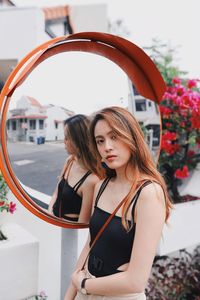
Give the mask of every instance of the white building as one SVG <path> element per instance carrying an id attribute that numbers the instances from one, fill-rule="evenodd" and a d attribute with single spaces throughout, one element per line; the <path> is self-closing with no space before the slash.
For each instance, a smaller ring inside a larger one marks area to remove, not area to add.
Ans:
<path id="1" fill-rule="evenodd" d="M 150 149 L 154 157 L 157 158 L 157 155 L 159 150 L 160 140 L 161 124 L 161 120 L 158 107 L 156 103 L 151 100 L 147 99 L 140 95 L 130 80 L 129 81 L 129 88 L 130 92 L 129 97 L 129 106 L 128 108 L 133 114 L 144 130 L 145 135 Z"/>
<path id="2" fill-rule="evenodd" d="M 64 140 L 63 121 L 74 114 L 74 113 L 62 107 L 59 107 L 54 105 L 42 106 L 37 100 L 32 97 L 23 95 L 17 102 L 16 108 L 9 111 L 9 116 L 7 122 L 7 129 L 8 139 L 13 142 L 20 141 L 33 142 L 42 143 L 46 140 L 47 141 L 51 141 Z"/>

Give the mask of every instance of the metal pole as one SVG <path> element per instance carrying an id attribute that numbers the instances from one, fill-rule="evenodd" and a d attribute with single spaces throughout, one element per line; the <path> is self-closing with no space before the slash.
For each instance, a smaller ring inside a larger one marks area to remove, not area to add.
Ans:
<path id="1" fill-rule="evenodd" d="M 61 287 L 60 300 L 63 300 L 66 290 L 69 285 L 71 279 L 71 275 L 74 270 L 77 261 L 78 247 L 78 231 L 75 229 L 66 229 L 62 228 L 61 239 Z"/>

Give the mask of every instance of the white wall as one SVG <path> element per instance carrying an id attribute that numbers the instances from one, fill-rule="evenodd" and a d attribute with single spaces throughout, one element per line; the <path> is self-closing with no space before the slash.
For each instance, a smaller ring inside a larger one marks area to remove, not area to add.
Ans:
<path id="1" fill-rule="evenodd" d="M 200 200 L 196 200 L 188 202 L 176 204 L 173 209 L 167 225 L 164 226 L 162 237 L 157 254 L 160 255 L 165 255 L 179 250 L 180 249 L 186 248 L 200 243 L 200 234 L 199 230 L 200 226 Z"/>
<path id="2" fill-rule="evenodd" d="M 29 52 L 44 41 L 42 33 L 44 32 L 44 18 L 42 10 L 38 8 L 11 8 L 7 9 L 3 7 L 0 11 L 0 33 L 1 41 L 0 54 L 0 58 L 6 59 L 13 58 L 21 59 Z"/>
<path id="3" fill-rule="evenodd" d="M 1 228 L 1 230 L 8 239 L 4 241 L 0 241 L 0 260 L 1 264 L 0 281 L 0 295 L 1 299 L 6 300 L 17 299 L 24 299 L 37 294 L 38 278 L 38 269 L 39 249 L 39 245 L 38 240 L 20 226 L 16 224 L 8 223 L 4 223 Z M 1 221 L 1 216 L 0 217 L 0 223 Z"/>
<path id="4" fill-rule="evenodd" d="M 17 211 L 11 216 L 10 221 L 20 225 L 34 236 L 39 242 L 39 261 L 38 288 L 38 292 L 45 290 L 48 296 L 48 300 L 60 300 L 60 289 L 61 275 L 60 271 L 61 265 L 61 234 L 62 236 L 61 228 L 48 223 L 42 220 L 34 215 L 30 212 L 18 201 L 15 198 L 10 192 L 9 195 L 9 199 L 13 200 L 17 205 Z"/>
<path id="5" fill-rule="evenodd" d="M 90 4 L 88 5 L 71 5 L 70 17 L 71 17 L 72 26 L 75 32 L 88 31 L 93 31 L 108 32 L 108 28 L 107 9 L 107 5 L 105 4 L 96 4 L 92 5 Z"/>
<path id="6" fill-rule="evenodd" d="M 10 8 L 0 8 L 0 34 L 1 40 L 0 55 L 0 59 L 21 59 L 37 46 L 50 39 L 50 38 L 45 32 L 44 14 L 41 8 L 31 7 L 14 7 Z M 106 4 L 95 5 L 81 5 L 71 6 L 71 18 L 75 32 L 84 31 L 99 31 L 106 32 L 108 29 L 107 12 L 106 14 L 107 8 Z M 61 29 L 57 33 L 61 34 Z"/>

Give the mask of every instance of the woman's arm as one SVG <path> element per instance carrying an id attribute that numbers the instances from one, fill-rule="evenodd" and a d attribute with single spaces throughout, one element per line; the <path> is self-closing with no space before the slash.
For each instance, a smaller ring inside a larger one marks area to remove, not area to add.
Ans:
<path id="1" fill-rule="evenodd" d="M 76 269 L 81 269 L 84 263 L 88 253 L 89 249 L 90 238 L 89 235 L 86 243 L 80 255 L 76 265 Z M 75 296 L 76 296 L 77 290 L 75 286 L 74 286 L 72 282 L 71 282 L 67 290 L 65 295 L 64 300 L 74 300 Z"/>
<path id="2" fill-rule="evenodd" d="M 158 184 L 154 183 L 143 188 L 137 203 L 136 208 L 137 217 L 136 220 L 136 229 L 130 262 L 126 271 L 112 275 L 100 278 L 88 279 L 85 284 L 85 288 L 89 294 L 102 295 L 116 295 L 143 292 L 147 283 L 158 243 L 160 239 L 165 219 L 165 214 L 166 212 L 164 195 L 161 187 Z M 80 288 L 80 283 L 83 277 L 82 272 L 75 272 L 72 279 L 77 288 Z"/>
<path id="3" fill-rule="evenodd" d="M 95 175 L 93 174 L 88 177 L 88 180 L 85 181 L 82 192 L 82 203 L 81 210 L 79 216 L 78 222 L 83 223 L 89 223 L 90 218 L 91 216 L 92 206 L 94 194 L 94 189 L 96 184 L 100 181 L 98 177 Z"/>
<path id="4" fill-rule="evenodd" d="M 80 270 L 82 267 L 89 252 L 90 246 L 89 247 L 90 241 L 90 235 L 89 235 L 86 243 L 80 255 L 76 265 L 76 270 Z M 75 296 L 76 296 L 77 290 L 76 286 L 71 282 L 66 292 L 64 300 L 74 300 Z M 98 181 L 94 188 L 93 197 L 93 203 L 95 202 L 96 196 L 99 189 L 100 183 L 99 181 Z M 92 212 L 93 212 L 94 207 L 93 205 Z"/>
<path id="5" fill-rule="evenodd" d="M 53 206 L 57 198 L 58 190 L 58 183 L 56 187 L 56 188 L 51 198 L 48 208 L 48 212 L 51 214 L 53 214 Z"/>
<path id="6" fill-rule="evenodd" d="M 65 163 L 60 174 L 58 184 L 57 182 L 56 188 L 51 198 L 49 205 L 48 210 L 50 214 L 53 214 L 53 206 L 57 198 L 58 190 L 58 186 L 61 179 L 61 178 L 66 170 L 66 166 L 68 162 L 71 157 L 70 155 L 65 162 Z"/>

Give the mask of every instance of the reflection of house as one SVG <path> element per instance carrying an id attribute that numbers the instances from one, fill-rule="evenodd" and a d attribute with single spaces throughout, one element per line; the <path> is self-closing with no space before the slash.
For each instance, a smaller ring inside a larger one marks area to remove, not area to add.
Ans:
<path id="1" fill-rule="evenodd" d="M 152 149 L 156 149 L 159 145 L 160 141 L 160 117 L 158 108 L 156 104 L 152 101 L 147 99 L 140 95 L 133 85 L 133 84 L 129 82 L 130 90 L 131 90 L 130 94 L 129 109 L 136 117 L 139 123 L 144 126 L 148 131 L 148 139 Z"/>
<path id="2" fill-rule="evenodd" d="M 74 113 L 64 108 L 55 106 L 54 105 L 42 106 L 37 100 L 32 97 L 26 96 L 22 96 L 17 102 L 16 108 L 9 111 L 9 115 L 7 123 L 8 135 L 9 140 L 14 141 L 27 141 L 36 142 L 38 137 L 44 137 L 46 141 L 63 140 L 64 136 L 63 129 L 63 121 Z"/>

